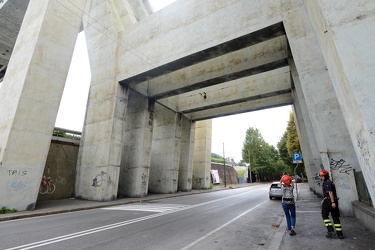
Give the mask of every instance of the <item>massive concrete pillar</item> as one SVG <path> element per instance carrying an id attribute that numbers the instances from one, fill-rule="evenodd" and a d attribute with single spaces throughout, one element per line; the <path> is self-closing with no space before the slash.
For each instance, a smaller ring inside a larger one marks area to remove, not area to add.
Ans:
<path id="1" fill-rule="evenodd" d="M 372 200 L 375 200 L 375 157 L 370 157 L 375 155 L 375 125 L 374 127 L 375 115 L 372 108 L 375 106 L 375 76 L 374 72 L 375 64 L 375 45 L 373 41 L 375 40 L 375 26 L 373 25 L 375 18 L 373 14 L 375 10 L 375 5 L 373 1 L 365 0 L 359 0 L 348 3 L 336 0 L 332 1 L 308 1 L 304 0 L 305 5 L 324 57 L 341 109 L 350 134 L 351 141 L 360 165 L 360 169 L 355 168 L 362 171 Z M 351 181 L 345 188 L 352 188 Z M 352 166 L 347 160 L 345 164 L 349 163 L 351 168 Z"/>
<path id="2" fill-rule="evenodd" d="M 182 115 L 181 126 L 182 130 L 181 135 L 181 146 L 180 155 L 179 168 L 178 187 L 178 191 L 191 191 L 192 187 L 193 163 L 194 151 L 195 129 L 195 124 L 197 123 L 190 120 L 183 116 Z"/>
<path id="3" fill-rule="evenodd" d="M 204 121 L 200 121 L 196 122 L 195 140 L 194 149 L 193 175 L 193 183 L 192 185 L 193 189 L 206 189 L 210 188 L 211 182 L 210 174 L 211 166 L 211 154 L 212 132 L 212 120 L 206 120 Z"/>
<path id="4" fill-rule="evenodd" d="M 319 148 L 316 139 L 313 128 L 306 102 L 301 85 L 298 73 L 293 58 L 289 59 L 289 63 L 295 89 L 293 93 L 294 99 L 294 108 L 299 136 L 300 140 L 301 148 L 303 155 L 303 159 L 305 166 L 310 189 L 317 193 L 321 194 L 321 184 L 320 179 L 318 174 L 322 160 L 319 152 Z"/>
<path id="5" fill-rule="evenodd" d="M 67 2 L 31 0 L 25 15 L 7 70 L 0 93 L 0 198 L 2 206 L 19 210 L 30 210 L 34 209 L 47 156 L 54 126 L 75 43 L 81 22 L 82 11 L 76 8 L 84 9 L 86 0 L 75 1 L 74 5 Z"/>
<path id="6" fill-rule="evenodd" d="M 351 203 L 351 202 L 358 199 L 354 178 L 353 169 L 359 169 L 359 165 L 350 138 L 337 97 L 321 51 L 306 11 L 303 6 L 288 13 L 284 22 L 292 53 L 301 84 L 301 88 L 304 95 L 321 157 L 322 163 L 326 169 L 339 170 L 335 172 L 331 172 L 336 184 L 338 196 L 341 197 L 341 210 L 344 215 L 355 215 Z M 338 162 L 345 162 L 345 165 L 337 165 Z M 346 188 L 350 184 L 350 189 Z"/>
<path id="7" fill-rule="evenodd" d="M 126 120 L 125 144 L 122 153 L 118 195 L 120 196 L 137 197 L 143 197 L 148 193 L 148 189 L 150 164 L 150 154 L 152 141 L 153 127 L 154 102 L 135 92 L 130 90 L 129 93 Z"/>
<path id="8" fill-rule="evenodd" d="M 86 114 L 77 164 L 76 189 L 76 196 L 79 198 L 92 200 L 105 201 L 116 199 L 118 188 L 118 183 L 121 159 L 125 136 L 125 119 L 127 106 L 128 90 L 119 84 L 117 79 L 118 65 L 120 62 L 117 55 L 119 46 L 121 46 L 119 34 L 121 23 L 113 13 L 113 7 L 105 1 L 95 0 L 91 0 L 86 9 L 84 19 L 84 26 L 92 77 L 91 81 Z M 99 24 L 94 20 L 101 20 Z"/>
<path id="9" fill-rule="evenodd" d="M 177 192 L 178 176 L 180 155 L 181 143 L 181 115 L 164 107 L 159 104 L 155 104 L 154 121 L 153 136 L 150 165 L 150 171 L 149 192 L 154 193 L 173 193 Z"/>

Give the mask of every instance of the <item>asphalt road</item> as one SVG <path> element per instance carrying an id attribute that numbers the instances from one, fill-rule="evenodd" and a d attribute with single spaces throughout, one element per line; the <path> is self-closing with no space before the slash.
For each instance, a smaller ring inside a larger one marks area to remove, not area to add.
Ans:
<path id="1" fill-rule="evenodd" d="M 54 215 L 0 222 L 0 249 L 132 249 L 169 249 L 267 249 L 273 237 L 277 231 L 276 225 L 281 223 L 283 217 L 280 200 L 269 200 L 268 195 L 269 184 L 265 184 L 244 188 L 177 197 L 144 203 L 137 203 L 101 209 L 97 209 Z"/>

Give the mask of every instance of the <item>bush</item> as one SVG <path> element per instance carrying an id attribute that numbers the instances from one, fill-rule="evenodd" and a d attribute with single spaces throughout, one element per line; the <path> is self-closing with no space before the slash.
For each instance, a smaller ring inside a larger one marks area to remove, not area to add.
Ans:
<path id="1" fill-rule="evenodd" d="M 17 212 L 17 210 L 15 209 L 9 209 L 3 206 L 0 210 L 0 214 L 5 214 Z"/>

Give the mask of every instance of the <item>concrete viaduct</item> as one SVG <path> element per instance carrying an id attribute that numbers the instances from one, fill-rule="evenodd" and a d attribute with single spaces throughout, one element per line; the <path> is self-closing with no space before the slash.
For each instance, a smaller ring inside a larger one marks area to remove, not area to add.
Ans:
<path id="1" fill-rule="evenodd" d="M 294 111 L 310 188 L 320 194 L 321 188 L 316 176 L 321 168 L 329 169 L 336 184 L 343 215 L 353 215 L 352 201 L 359 200 L 354 173 L 362 171 L 370 197 L 375 200 L 375 51 L 375 2 L 371 0 L 344 1 L 338 0 L 235 0 L 231 1 L 211 0 L 178 0 L 160 11 L 154 12 L 147 0 L 29 0 L 0 0 L 0 76 L 3 80 L 0 92 L 0 198 L 2 206 L 24 210 L 34 209 L 56 118 L 77 35 L 84 28 L 92 76 L 86 114 L 79 151 L 75 192 L 77 198 L 101 201 L 113 200 L 118 196 L 140 197 L 151 193 L 170 193 L 210 187 L 211 118 L 292 104 Z M 103 174 L 103 185 L 94 185 L 97 174 Z"/>

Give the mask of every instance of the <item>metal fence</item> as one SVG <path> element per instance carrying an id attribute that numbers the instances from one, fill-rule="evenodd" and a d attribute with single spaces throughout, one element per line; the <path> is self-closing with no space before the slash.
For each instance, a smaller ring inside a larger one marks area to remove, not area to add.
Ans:
<path id="1" fill-rule="evenodd" d="M 366 183 L 363 176 L 363 174 L 360 170 L 360 172 L 354 172 L 355 180 L 359 198 L 359 201 L 369 204 L 371 206 L 373 206 L 372 200 L 367 188 Z"/>

